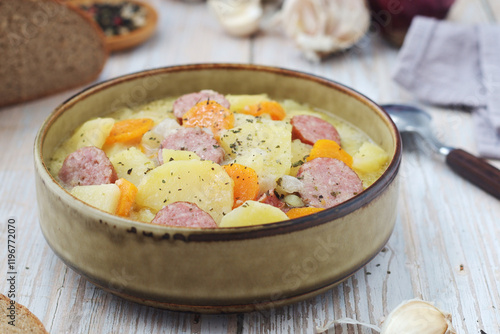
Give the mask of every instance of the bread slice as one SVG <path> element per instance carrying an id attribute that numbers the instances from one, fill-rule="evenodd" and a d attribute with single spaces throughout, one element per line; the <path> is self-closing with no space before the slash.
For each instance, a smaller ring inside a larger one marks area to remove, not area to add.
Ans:
<path id="1" fill-rule="evenodd" d="M 9 307 L 12 307 L 11 300 L 2 294 L 0 294 L 0 333 L 13 333 L 11 334 L 20 333 L 49 334 L 48 333 L 39 319 L 25 307 L 15 302 L 15 322 L 14 320 L 15 327 L 8 323 L 13 320 L 10 316 L 10 312 Z"/>
<path id="2" fill-rule="evenodd" d="M 104 35 L 95 22 L 75 6 L 55 0 L 0 0 L 0 107 L 41 97 L 92 82 L 98 77 L 108 57 Z"/>

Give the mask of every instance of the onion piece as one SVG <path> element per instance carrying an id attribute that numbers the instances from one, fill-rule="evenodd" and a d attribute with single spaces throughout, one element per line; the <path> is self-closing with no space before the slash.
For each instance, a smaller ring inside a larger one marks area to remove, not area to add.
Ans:
<path id="1" fill-rule="evenodd" d="M 300 192 L 303 188 L 303 184 L 298 178 L 288 175 L 283 175 L 282 177 L 278 179 L 277 183 L 282 193 L 287 193 L 291 194 L 293 193 Z"/>
<path id="2" fill-rule="evenodd" d="M 292 194 L 288 195 L 286 195 L 283 199 L 283 200 L 288 206 L 293 208 L 304 207 L 305 205 L 305 204 L 299 196 Z"/>

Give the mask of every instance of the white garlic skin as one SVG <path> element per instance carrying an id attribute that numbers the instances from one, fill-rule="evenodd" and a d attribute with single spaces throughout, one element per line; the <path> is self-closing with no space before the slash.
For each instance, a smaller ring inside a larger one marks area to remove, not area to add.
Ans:
<path id="1" fill-rule="evenodd" d="M 263 14 L 262 6 L 259 0 L 208 0 L 208 5 L 211 10 L 216 16 L 218 20 L 228 34 L 237 37 L 246 37 L 255 33 L 259 30 L 261 18 Z"/>
<path id="2" fill-rule="evenodd" d="M 278 15 L 278 21 L 283 27 L 287 35 L 295 41 L 298 46 L 304 53 L 306 57 L 312 60 L 317 60 L 326 55 L 349 48 L 361 39 L 367 33 L 370 23 L 370 14 L 365 0 L 285 0 L 282 9 Z"/>
<path id="3" fill-rule="evenodd" d="M 382 322 L 381 334 L 457 334 L 451 323 L 451 315 L 437 308 L 431 303 L 418 299 L 414 299 L 404 302 L 391 312 L 387 318 Z"/>

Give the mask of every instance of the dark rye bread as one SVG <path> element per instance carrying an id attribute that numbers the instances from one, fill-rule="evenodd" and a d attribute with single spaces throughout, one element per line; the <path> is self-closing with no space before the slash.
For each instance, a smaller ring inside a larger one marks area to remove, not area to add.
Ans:
<path id="1" fill-rule="evenodd" d="M 104 34 L 92 20 L 76 7 L 54 0 L 0 0 L 0 107 L 41 97 L 92 82 L 98 77 L 108 57 Z"/>
<path id="2" fill-rule="evenodd" d="M 10 312 L 8 308 L 12 306 L 10 299 L 0 293 L 0 333 L 10 333 L 8 334 L 22 333 L 45 334 L 49 334 L 44 327 L 44 326 L 38 318 L 25 307 L 17 303 L 15 305 L 16 314 L 14 323 L 15 327 L 8 323 L 13 320 L 10 317 Z"/>

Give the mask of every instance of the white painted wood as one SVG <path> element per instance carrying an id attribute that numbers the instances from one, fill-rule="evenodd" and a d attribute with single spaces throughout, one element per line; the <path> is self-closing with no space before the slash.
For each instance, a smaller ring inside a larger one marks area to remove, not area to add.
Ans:
<path id="1" fill-rule="evenodd" d="M 500 2 L 495 0 L 483 0 L 486 2 L 485 7 L 485 8 L 489 9 L 492 13 L 494 18 L 496 21 L 497 23 L 500 19 Z"/>
<path id="2" fill-rule="evenodd" d="M 489 22 L 493 22 L 498 19 L 493 9 L 496 7 L 498 10 L 498 5 L 493 5 L 498 1 L 494 0 L 456 0 L 451 9 L 448 19 L 456 22 L 472 24 Z"/>
<path id="3" fill-rule="evenodd" d="M 66 266 L 54 255 L 42 236 L 38 223 L 32 161 L 32 144 L 38 128 L 53 108 L 80 89 L 76 89 L 32 102 L 0 109 L 0 142 L 2 146 L 0 165 L 0 260 L 0 273 L 7 273 L 6 251 L 7 217 L 14 216 L 17 220 L 17 262 L 18 270 L 17 301 L 26 306 L 38 316 L 50 333 L 312 333 L 315 327 L 345 316 L 376 325 L 402 301 L 416 297 L 431 301 L 451 313 L 458 333 L 500 333 L 500 207 L 499 202 L 454 174 L 436 157 L 425 151 L 415 138 L 405 141 L 404 158 L 401 168 L 401 186 L 399 202 L 399 216 L 394 232 L 385 249 L 363 268 L 343 283 L 312 299 L 275 310 L 236 315 L 201 315 L 171 312 L 147 307 L 123 300 L 96 288 Z M 154 38 L 136 49 L 111 56 L 99 80 L 104 80 L 140 70 L 177 64 L 201 62 L 250 62 L 305 71 L 332 79 L 353 87 L 378 102 L 415 102 L 412 96 L 393 83 L 390 76 L 398 51 L 390 46 L 376 33 L 370 33 L 357 47 L 316 64 L 305 60 L 295 46 L 277 30 L 263 32 L 252 39 L 237 39 L 225 35 L 204 4 L 170 0 L 150 0 L 160 13 L 159 29 Z M 433 116 L 436 131 L 443 142 L 475 152 L 472 122 L 468 113 L 431 107 L 426 107 Z M 460 6 L 453 10 L 452 19 L 459 22 L 483 22 L 488 19 L 486 0 L 457 0 Z M 375 333 L 359 326 L 338 325 L 329 333 Z M 0 292 L 5 293 L 8 289 L 7 281 L 0 280 Z"/>

